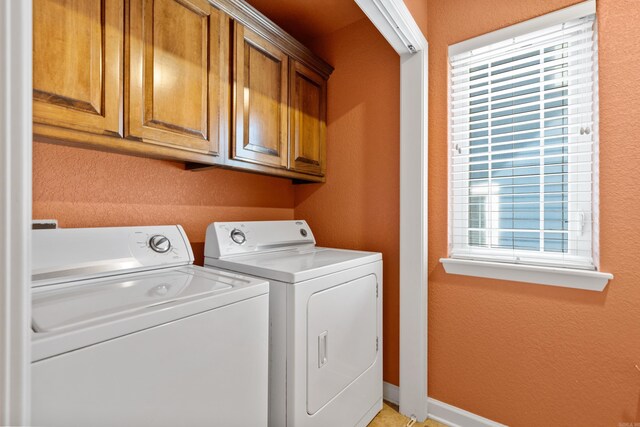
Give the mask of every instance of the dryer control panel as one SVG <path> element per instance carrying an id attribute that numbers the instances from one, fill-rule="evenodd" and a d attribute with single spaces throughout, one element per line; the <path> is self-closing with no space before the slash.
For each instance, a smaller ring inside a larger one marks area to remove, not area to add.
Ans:
<path id="1" fill-rule="evenodd" d="M 312 232 L 305 220 L 293 220 L 289 221 L 265 221 L 243 222 L 216 222 L 209 225 L 207 229 L 205 244 L 205 257 L 216 258 L 255 252 L 266 252 L 307 245 L 315 246 L 315 240 Z"/>

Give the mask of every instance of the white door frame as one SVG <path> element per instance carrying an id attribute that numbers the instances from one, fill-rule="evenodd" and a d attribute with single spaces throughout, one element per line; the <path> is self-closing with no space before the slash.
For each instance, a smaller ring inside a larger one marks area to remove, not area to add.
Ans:
<path id="1" fill-rule="evenodd" d="M 424 421 L 428 416 L 427 379 L 427 312 L 428 278 L 427 258 L 428 242 L 427 192 L 428 142 L 427 128 L 428 84 L 428 43 L 402 0 L 355 0 L 371 21 L 400 56 L 400 261 L 400 366 L 399 405 L 401 414 L 414 417 L 419 421 Z"/>
<path id="2" fill-rule="evenodd" d="M 31 303 L 30 294 L 31 257 L 32 154 L 32 0 L 5 0 L 0 3 L 0 173 L 2 177 L 0 181 L 0 425 L 29 425 L 30 415 Z"/>
<path id="3" fill-rule="evenodd" d="M 408 416 L 414 415 L 419 422 L 425 421 L 428 414 L 427 360 L 428 334 L 427 324 L 428 272 L 427 264 L 428 246 L 427 178 L 428 162 L 427 114 L 428 94 L 428 54 L 426 48 L 413 54 L 404 54 L 400 56 L 401 67 L 400 146 L 400 379 L 399 398 L 400 412 Z"/>

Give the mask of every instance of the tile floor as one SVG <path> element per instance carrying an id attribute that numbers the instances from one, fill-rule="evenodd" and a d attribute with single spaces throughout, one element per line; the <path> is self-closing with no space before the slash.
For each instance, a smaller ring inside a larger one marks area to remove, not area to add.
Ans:
<path id="1" fill-rule="evenodd" d="M 376 416 L 368 426 L 369 427 L 404 427 L 409 423 L 410 419 L 400 414 L 397 410 L 397 406 L 394 405 L 387 402 L 384 402 L 382 411 Z M 416 423 L 411 427 L 446 427 L 445 425 L 431 420 L 428 420 L 423 423 Z"/>

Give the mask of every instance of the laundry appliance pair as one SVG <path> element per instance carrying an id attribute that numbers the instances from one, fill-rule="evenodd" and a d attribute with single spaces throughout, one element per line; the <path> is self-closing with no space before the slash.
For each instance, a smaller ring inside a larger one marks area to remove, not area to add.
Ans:
<path id="1" fill-rule="evenodd" d="M 382 407 L 382 350 L 381 329 L 382 265 L 381 254 L 316 247 L 312 231 L 304 220 L 268 222 L 216 223 L 209 225 L 205 247 L 205 267 L 196 266 L 187 236 L 181 226 L 170 226 L 37 230 L 33 231 L 33 261 L 32 420 L 35 425 L 70 426 L 152 425 L 309 427 L 320 426 L 365 426 Z"/>

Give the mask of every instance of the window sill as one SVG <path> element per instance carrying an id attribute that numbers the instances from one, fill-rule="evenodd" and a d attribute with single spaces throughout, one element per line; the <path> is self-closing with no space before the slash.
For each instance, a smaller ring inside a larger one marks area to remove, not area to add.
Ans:
<path id="1" fill-rule="evenodd" d="M 449 258 L 443 258 L 439 260 L 443 265 L 446 273 L 453 274 L 489 278 L 555 286 L 587 290 L 602 292 L 610 279 L 614 279 L 612 274 L 595 271 L 575 269 L 492 262 Z"/>

